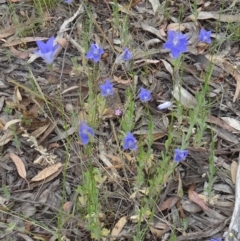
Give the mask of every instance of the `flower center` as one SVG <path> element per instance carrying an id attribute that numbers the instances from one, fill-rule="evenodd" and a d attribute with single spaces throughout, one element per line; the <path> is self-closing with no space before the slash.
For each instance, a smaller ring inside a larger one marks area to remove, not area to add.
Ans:
<path id="1" fill-rule="evenodd" d="M 176 46 L 179 42 L 178 36 L 177 38 L 176 36 L 173 40 L 173 45 Z"/>
<path id="2" fill-rule="evenodd" d="M 134 142 L 132 140 L 128 140 L 128 146 L 130 147 L 134 146 Z"/>
<path id="3" fill-rule="evenodd" d="M 203 37 L 204 42 L 205 41 L 209 38 L 205 35 Z"/>
<path id="4" fill-rule="evenodd" d="M 94 49 L 93 53 L 95 56 L 99 54 L 99 50 L 98 49 Z"/>
<path id="5" fill-rule="evenodd" d="M 111 89 L 110 88 L 106 88 L 107 95 L 108 94 L 112 93 L 111 92 Z"/>

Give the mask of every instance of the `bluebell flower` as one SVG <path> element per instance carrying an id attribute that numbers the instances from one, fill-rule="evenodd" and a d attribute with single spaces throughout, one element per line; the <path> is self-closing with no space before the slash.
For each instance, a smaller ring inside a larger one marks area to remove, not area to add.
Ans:
<path id="1" fill-rule="evenodd" d="M 221 239 L 220 237 L 216 239 L 212 238 L 211 237 L 210 241 L 222 241 L 222 237 Z"/>
<path id="2" fill-rule="evenodd" d="M 203 42 L 210 44 L 212 40 L 211 39 L 210 37 L 212 32 L 210 31 L 206 31 L 206 30 L 202 28 L 200 31 L 199 38 L 200 41 Z"/>
<path id="3" fill-rule="evenodd" d="M 79 131 L 79 135 L 81 139 L 83 145 L 87 145 L 89 141 L 91 135 L 92 137 L 94 136 L 94 132 L 93 129 L 84 122 L 81 122 L 80 124 Z"/>
<path id="4" fill-rule="evenodd" d="M 158 109 L 161 110 L 166 109 L 172 106 L 172 103 L 169 101 L 167 101 L 162 104 L 158 105 Z"/>
<path id="5" fill-rule="evenodd" d="M 100 60 L 101 56 L 104 52 L 104 50 L 96 44 L 91 44 L 91 45 L 90 49 L 86 55 L 86 58 L 91 59 L 93 59 L 94 62 L 98 62 Z"/>
<path id="6" fill-rule="evenodd" d="M 123 60 L 127 61 L 131 59 L 132 59 L 133 55 L 132 54 L 129 50 L 128 48 L 124 48 L 123 51 L 124 49 L 123 56 Z"/>
<path id="7" fill-rule="evenodd" d="M 106 96 L 113 95 L 114 92 L 113 85 L 110 81 L 110 80 L 107 79 L 104 84 L 102 84 L 99 86 L 101 90 L 101 94 L 102 96 Z"/>
<path id="8" fill-rule="evenodd" d="M 136 140 L 131 132 L 128 132 L 123 140 L 123 148 L 124 150 L 127 149 L 133 150 L 132 151 L 137 149 L 137 140 Z"/>
<path id="9" fill-rule="evenodd" d="M 72 0 L 64 0 L 65 3 L 70 4 L 74 1 Z"/>
<path id="10" fill-rule="evenodd" d="M 141 87 L 140 92 L 138 96 L 141 101 L 145 103 L 149 101 L 150 101 L 151 98 L 151 94 L 150 90 L 144 89 L 146 88 Z"/>
<path id="11" fill-rule="evenodd" d="M 35 53 L 35 54 L 44 59 L 44 61 L 48 64 L 52 64 L 54 59 L 54 57 L 59 46 L 58 44 L 54 45 L 54 36 L 52 36 L 45 44 L 43 41 L 37 40 L 36 42 L 38 46 L 39 50 L 33 52 Z"/>
<path id="12" fill-rule="evenodd" d="M 176 149 L 174 151 L 174 160 L 175 162 L 179 162 L 185 160 L 188 154 L 188 150 L 184 150 Z"/>
<path id="13" fill-rule="evenodd" d="M 171 31 L 168 31 L 168 37 L 167 42 L 162 46 L 166 49 L 168 49 L 170 50 L 173 57 L 174 58 L 178 58 L 178 56 L 182 53 L 187 52 L 187 47 L 186 47 L 188 43 L 188 37 L 180 32 L 173 31 L 169 30 Z"/>

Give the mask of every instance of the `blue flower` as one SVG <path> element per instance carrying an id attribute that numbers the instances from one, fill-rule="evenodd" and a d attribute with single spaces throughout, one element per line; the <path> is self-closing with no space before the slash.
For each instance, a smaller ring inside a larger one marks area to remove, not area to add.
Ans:
<path id="1" fill-rule="evenodd" d="M 174 151 L 174 160 L 175 162 L 179 162 L 185 160 L 188 154 L 188 150 L 184 150 L 176 149 Z"/>
<path id="2" fill-rule="evenodd" d="M 188 40 L 187 42 L 188 37 L 185 35 L 181 33 L 174 31 L 168 31 L 168 38 L 167 42 L 163 45 L 163 47 L 170 50 L 173 57 L 174 58 L 178 58 L 178 56 L 182 53 L 187 52 L 187 48 Z"/>
<path id="3" fill-rule="evenodd" d="M 123 140 L 123 149 L 126 150 L 124 149 L 128 149 L 132 150 L 132 151 L 137 149 L 137 140 L 136 140 L 131 132 L 128 132 L 124 139 Z"/>
<path id="4" fill-rule="evenodd" d="M 102 84 L 98 87 L 100 87 L 102 96 L 106 96 L 113 95 L 114 91 L 112 83 L 111 84 L 110 80 L 107 79 L 104 84 Z"/>
<path id="5" fill-rule="evenodd" d="M 211 39 L 210 37 L 212 32 L 210 31 L 206 31 L 206 30 L 202 28 L 200 31 L 199 38 L 200 41 L 203 42 L 210 44 L 212 40 Z"/>
<path id="6" fill-rule="evenodd" d="M 128 48 L 124 48 L 123 51 L 124 49 L 123 56 L 123 60 L 127 61 L 131 59 L 132 59 L 133 55 L 132 54 L 129 50 Z"/>
<path id="7" fill-rule="evenodd" d="M 141 87 L 140 92 L 138 96 L 141 101 L 145 103 L 148 102 L 151 98 L 151 94 L 150 90 L 144 89 L 146 88 Z"/>
<path id="8" fill-rule="evenodd" d="M 104 50 L 96 44 L 91 44 L 91 45 L 90 49 L 86 55 L 86 58 L 91 59 L 93 59 L 94 62 L 98 62 L 100 60 L 101 56 L 104 52 Z"/>
<path id="9" fill-rule="evenodd" d="M 222 241 L 222 237 L 221 239 L 220 237 L 216 239 L 212 238 L 211 237 L 210 241 Z"/>
<path id="10" fill-rule="evenodd" d="M 52 36 L 45 44 L 43 41 L 37 40 L 36 42 L 38 46 L 39 50 L 33 52 L 40 57 L 42 57 L 47 64 L 52 64 L 53 60 L 54 60 L 54 56 L 59 46 L 58 44 L 54 45 L 54 36 Z"/>
<path id="11" fill-rule="evenodd" d="M 94 136 L 94 132 L 93 129 L 84 122 L 81 122 L 80 124 L 79 131 L 79 135 L 81 139 L 83 145 L 87 145 L 89 141 L 89 137 L 92 136 L 92 137 Z"/>
<path id="12" fill-rule="evenodd" d="M 72 0 L 64 0 L 65 3 L 70 4 L 74 1 Z"/>
<path id="13" fill-rule="evenodd" d="M 172 103 L 169 101 L 167 101 L 162 104 L 158 105 L 158 109 L 161 110 L 166 109 L 172 106 Z"/>

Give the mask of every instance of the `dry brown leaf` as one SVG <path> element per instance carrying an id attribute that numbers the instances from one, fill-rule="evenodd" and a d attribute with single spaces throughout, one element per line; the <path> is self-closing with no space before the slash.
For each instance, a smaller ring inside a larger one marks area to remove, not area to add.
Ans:
<path id="1" fill-rule="evenodd" d="M 16 27 L 12 25 L 10 26 L 0 30 L 0 39 L 3 39 L 8 37 L 14 34 L 16 30 Z"/>
<path id="2" fill-rule="evenodd" d="M 58 171 L 53 174 L 45 179 L 41 181 L 36 182 L 32 182 L 30 185 L 30 189 L 33 189 L 35 187 L 43 184 L 49 182 L 58 176 L 62 171 L 62 167 L 58 169 Z"/>
<path id="3" fill-rule="evenodd" d="M 57 172 L 59 169 L 60 168 L 62 167 L 62 163 L 59 163 L 55 164 L 51 166 L 46 168 L 39 172 L 36 176 L 31 179 L 31 182 L 35 182 L 43 180 L 47 178 Z"/>
<path id="4" fill-rule="evenodd" d="M 16 48 L 12 47 L 10 47 L 10 50 L 12 54 L 16 57 L 20 59 L 27 59 L 29 57 L 29 53 L 17 50 Z"/>
<path id="5" fill-rule="evenodd" d="M 106 156 L 112 160 L 113 165 L 115 165 L 122 164 L 121 159 L 120 157 L 107 154 L 105 154 Z"/>
<path id="6" fill-rule="evenodd" d="M 168 209 L 169 209 L 174 206 L 179 199 L 179 197 L 170 197 L 161 204 L 160 209 L 162 211 Z"/>
<path id="7" fill-rule="evenodd" d="M 122 230 L 125 225 L 127 222 L 127 218 L 128 217 L 124 216 L 122 217 L 121 217 L 115 225 L 113 229 L 112 228 L 111 236 L 115 236 L 117 237 Z M 111 238 L 110 241 L 112 241 L 116 240 L 116 238 Z"/>
<path id="8" fill-rule="evenodd" d="M 215 124 L 231 132 L 234 132 L 235 130 L 234 128 L 230 126 L 230 125 L 219 118 L 211 115 L 208 115 L 207 118 L 206 122 L 210 123 Z"/>
<path id="9" fill-rule="evenodd" d="M 185 30 L 187 28 L 182 24 L 176 23 L 172 23 L 168 25 L 167 28 L 168 31 L 172 30 L 175 31 L 180 31 L 181 32 Z"/>
<path id="10" fill-rule="evenodd" d="M 73 204 L 71 201 L 66 201 L 68 202 L 64 203 L 63 208 L 64 211 L 66 212 L 70 212 L 71 209 Z"/>
<path id="11" fill-rule="evenodd" d="M 236 184 L 237 173 L 238 167 L 238 163 L 236 161 L 232 161 L 231 166 L 231 175 L 233 184 Z"/>
<path id="12" fill-rule="evenodd" d="M 114 81 L 120 84 L 127 85 L 131 83 L 132 81 L 132 79 L 129 79 L 125 80 L 120 78 L 122 77 L 118 77 L 114 75 L 113 78 Z"/>
<path id="13" fill-rule="evenodd" d="M 188 191 L 188 196 L 191 201 L 199 205 L 203 210 L 207 210 L 209 209 L 207 205 L 205 204 L 204 200 L 200 198 L 198 194 L 194 191 L 193 190 L 194 186 L 193 188 L 193 185 L 191 185 Z"/>
<path id="14" fill-rule="evenodd" d="M 238 14 L 233 15 L 227 14 L 220 14 L 211 12 L 201 11 L 196 14 L 198 15 L 194 14 L 190 15 L 188 18 L 195 21 L 197 15 L 197 20 L 214 19 L 215 19 L 221 22 L 226 22 L 230 23 L 235 22 L 240 22 L 240 15 Z"/>
<path id="15" fill-rule="evenodd" d="M 24 165 L 22 161 L 17 155 L 13 153 L 9 153 L 9 155 L 12 160 L 16 166 L 19 176 L 20 176 L 24 179 L 26 180 L 26 170 Z"/>
<path id="16" fill-rule="evenodd" d="M 2 146 L 6 144 L 11 141 L 14 135 L 14 132 L 10 130 L 8 130 L 4 133 L 5 134 L 1 136 L 0 139 L 0 146 Z"/>
<path id="17" fill-rule="evenodd" d="M 36 129 L 36 130 L 31 133 L 31 136 L 35 137 L 36 138 L 37 138 L 44 133 L 45 133 L 45 132 L 49 126 L 50 125 L 50 121 L 47 125 L 41 126 Z"/>
<path id="18" fill-rule="evenodd" d="M 49 38 L 41 37 L 27 37 L 23 38 L 19 38 L 12 40 L 10 41 L 12 42 L 8 42 L 8 41 L 2 45 L 5 47 L 11 47 L 16 45 L 25 44 L 29 42 L 37 42 L 35 41 L 39 40 L 43 41 L 48 39 Z"/>
<path id="19" fill-rule="evenodd" d="M 166 230 L 160 230 L 155 228 L 151 226 L 149 227 L 152 234 L 153 235 L 159 238 L 161 238 L 161 237 L 165 231 Z"/>

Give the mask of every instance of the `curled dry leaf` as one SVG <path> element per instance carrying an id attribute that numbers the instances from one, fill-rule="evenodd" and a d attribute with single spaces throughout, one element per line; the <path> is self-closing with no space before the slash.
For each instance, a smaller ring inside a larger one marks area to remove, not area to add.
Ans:
<path id="1" fill-rule="evenodd" d="M 231 175 L 233 184 L 236 184 L 237 173 L 238 167 L 238 163 L 235 161 L 234 160 L 231 164 Z"/>
<path id="2" fill-rule="evenodd" d="M 122 230 L 125 225 L 127 221 L 127 217 L 126 216 L 122 216 L 124 217 L 121 217 L 115 225 L 113 229 L 112 228 L 111 236 L 115 236 L 117 237 Z M 116 240 L 116 238 L 111 238 L 110 241 L 112 241 Z"/>
<path id="3" fill-rule="evenodd" d="M 51 166 L 46 168 L 39 172 L 36 176 L 31 179 L 31 182 L 35 182 L 43 180 L 54 174 L 56 172 L 62 167 L 62 163 L 59 163 L 55 164 Z"/>
<path id="4" fill-rule="evenodd" d="M 26 179 L 26 170 L 24 165 L 22 161 L 17 155 L 13 153 L 9 153 L 9 155 L 12 160 L 16 166 L 18 173 L 23 179 Z"/>
<path id="5" fill-rule="evenodd" d="M 21 122 L 21 119 L 14 119 L 9 121 L 5 124 L 4 129 L 5 130 L 7 130 L 11 125 Z"/>

